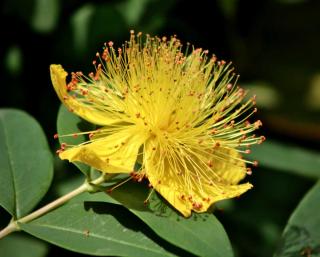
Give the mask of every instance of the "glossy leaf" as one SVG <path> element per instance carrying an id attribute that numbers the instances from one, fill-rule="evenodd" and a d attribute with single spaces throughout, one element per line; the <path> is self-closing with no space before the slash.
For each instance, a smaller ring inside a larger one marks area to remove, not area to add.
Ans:
<path id="1" fill-rule="evenodd" d="M 194 214 L 189 218 L 187 219 L 183 217 L 175 211 L 168 205 L 154 192 L 151 197 L 149 207 L 145 207 L 144 200 L 149 196 L 145 185 L 134 183 L 127 183 L 110 194 L 111 197 L 128 208 L 133 213 L 149 226 L 159 236 L 171 243 L 198 256 L 225 257 L 233 256 L 232 248 L 227 235 L 221 223 L 211 214 Z"/>
<path id="2" fill-rule="evenodd" d="M 320 203 L 320 182 L 318 182 L 306 195 L 292 214 L 290 218 L 282 236 L 282 239 L 275 257 L 299 256 L 320 256 Z"/>
<path id="3" fill-rule="evenodd" d="M 36 257 L 45 257 L 48 251 L 48 248 L 46 243 L 42 241 L 36 239 L 29 236 L 24 235 L 20 234 L 12 234 L 0 240 L 0 257 Z"/>
<path id="4" fill-rule="evenodd" d="M 149 206 L 144 205 L 144 201 L 148 195 L 148 191 L 146 186 L 142 184 L 128 182 L 109 194 L 102 192 L 91 195 L 91 200 L 95 202 L 105 202 L 123 205 L 150 227 L 156 234 L 165 240 L 181 248 L 198 256 L 211 256 L 216 257 L 221 256 L 226 257 L 233 256 L 232 249 L 227 235 L 219 221 L 211 214 L 194 214 L 188 220 L 173 210 L 155 193 L 151 197 Z M 75 179 L 65 183 L 59 187 L 59 191 L 63 194 L 69 191 L 82 181 Z M 80 202 L 84 201 L 88 198 L 80 196 L 76 199 Z"/>
<path id="5" fill-rule="evenodd" d="M 53 168 L 52 155 L 49 148 L 44 134 L 37 121 L 26 113 L 18 110 L 10 109 L 2 109 L 0 112 L 0 199 L 0 205 L 8 211 L 13 216 L 17 218 L 22 217 L 35 207 L 36 204 L 40 201 L 47 191 L 51 182 L 53 174 Z"/>
<path id="6" fill-rule="evenodd" d="M 20 224 L 21 229 L 37 237 L 64 248 L 74 251 L 91 255 L 108 256 L 158 256 L 174 256 L 165 250 L 146 236 L 141 230 L 130 218 L 122 207 L 110 203 L 102 202 L 92 201 L 92 195 L 86 193 L 79 196 L 80 200 L 76 198 L 72 201 L 49 213 L 27 224 Z"/>
<path id="7" fill-rule="evenodd" d="M 258 160 L 260 165 L 266 167 L 272 168 L 294 173 L 296 174 L 313 178 L 320 178 L 320 154 L 309 150 L 294 146 L 287 145 L 271 140 L 267 140 L 266 142 L 253 148 L 251 158 Z"/>

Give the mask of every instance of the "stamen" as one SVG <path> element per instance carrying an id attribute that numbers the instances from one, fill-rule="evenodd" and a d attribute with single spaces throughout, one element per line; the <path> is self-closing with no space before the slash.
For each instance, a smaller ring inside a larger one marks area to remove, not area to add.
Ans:
<path id="1" fill-rule="evenodd" d="M 128 177 L 127 179 L 117 184 L 111 188 L 106 190 L 107 193 L 110 193 L 117 188 L 128 182 L 132 179 L 132 177 Z"/>

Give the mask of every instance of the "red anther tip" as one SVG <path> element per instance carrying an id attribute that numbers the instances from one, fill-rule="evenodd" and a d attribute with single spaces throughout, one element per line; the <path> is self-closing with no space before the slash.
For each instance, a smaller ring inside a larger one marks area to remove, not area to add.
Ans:
<path id="1" fill-rule="evenodd" d="M 249 149 L 245 150 L 246 155 L 247 154 L 250 154 L 252 152 L 250 151 L 252 150 Z"/>
<path id="2" fill-rule="evenodd" d="M 58 134 L 54 134 L 54 139 L 58 139 L 59 135 Z"/>
<path id="3" fill-rule="evenodd" d="M 192 204 L 193 208 L 198 210 L 202 208 L 202 206 L 203 206 L 201 202 L 193 202 Z"/>
<path id="4" fill-rule="evenodd" d="M 107 189 L 106 192 L 110 194 L 110 192 L 111 194 L 113 190 L 111 189 Z"/>
<path id="5" fill-rule="evenodd" d="M 66 143 L 61 143 L 61 150 L 64 150 L 66 146 Z"/>
<path id="6" fill-rule="evenodd" d="M 248 175 L 252 175 L 252 170 L 249 168 L 247 168 L 246 174 Z"/>
<path id="7" fill-rule="evenodd" d="M 227 85 L 227 89 L 229 92 L 232 88 L 232 84 L 230 83 L 228 84 Z"/>
<path id="8" fill-rule="evenodd" d="M 148 204 L 148 200 L 145 200 L 144 203 L 144 205 L 147 205 Z"/>
<path id="9" fill-rule="evenodd" d="M 77 138 L 78 136 L 78 134 L 73 134 L 73 136 L 72 134 L 73 138 Z"/>
<path id="10" fill-rule="evenodd" d="M 255 129 L 257 129 L 262 126 L 262 122 L 259 120 L 257 120 L 254 124 Z"/>
<path id="11" fill-rule="evenodd" d="M 112 47 L 114 43 L 111 41 L 109 41 L 108 44 L 109 47 Z"/>
<path id="12" fill-rule="evenodd" d="M 257 167 L 258 165 L 258 161 L 254 161 L 253 164 L 254 167 Z"/>
<path id="13" fill-rule="evenodd" d="M 217 132 L 217 130 L 216 129 L 212 129 L 210 132 L 210 134 L 216 134 Z"/>

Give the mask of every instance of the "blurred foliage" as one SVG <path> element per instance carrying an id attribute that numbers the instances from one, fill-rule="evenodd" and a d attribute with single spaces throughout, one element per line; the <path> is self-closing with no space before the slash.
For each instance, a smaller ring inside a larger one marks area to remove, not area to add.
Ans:
<path id="1" fill-rule="evenodd" d="M 256 157 L 261 160 L 262 168 L 258 168 L 250 179 L 255 186 L 253 190 L 239 199 L 219 204 L 224 211 L 216 211 L 217 216 L 221 220 L 227 231 L 237 256 L 271 256 L 280 240 L 282 232 L 291 213 L 301 198 L 314 182 L 315 175 L 319 171 L 320 113 L 319 75 L 320 71 L 320 53 L 317 47 L 320 45 L 319 20 L 320 1 L 302 0 L 267 0 L 263 1 L 211 0 L 193 2 L 178 0 L 163 1 L 159 0 L 84 1 L 66 0 L 3 0 L 1 12 L 2 35 L 0 53 L 0 61 L 1 107 L 13 107 L 23 109 L 37 119 L 50 139 L 56 130 L 56 119 L 59 103 L 51 84 L 49 76 L 49 64 L 60 63 L 69 71 L 81 70 L 87 73 L 93 69 L 91 62 L 96 52 L 101 50 L 103 43 L 112 40 L 119 46 L 128 38 L 130 28 L 146 33 L 171 36 L 176 33 L 183 42 L 190 42 L 196 46 L 208 49 L 220 58 L 233 61 L 236 71 L 241 74 L 239 84 L 249 89 L 251 94 L 257 94 L 258 116 L 265 124 L 261 132 L 269 139 L 275 139 L 281 144 L 267 144 L 264 151 L 258 152 Z M 67 179 L 72 179 L 77 173 L 60 161 L 56 161 L 55 183 L 59 183 Z M 52 246 L 47 256 L 81 256 Z M 52 188 L 48 197 L 49 200 L 57 194 L 56 189 Z M 1 223 L 8 219 L 0 209 L 2 219 Z M 53 152 L 55 148 L 53 140 L 49 140 Z M 298 160 L 296 164 L 290 160 Z M 66 173 L 65 168 L 72 171 Z M 285 169 L 286 173 L 278 172 Z M 304 148 L 310 149 L 304 153 Z"/>

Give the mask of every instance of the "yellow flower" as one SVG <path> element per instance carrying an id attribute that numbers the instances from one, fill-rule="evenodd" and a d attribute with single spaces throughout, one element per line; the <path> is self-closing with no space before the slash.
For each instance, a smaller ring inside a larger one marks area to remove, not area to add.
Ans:
<path id="1" fill-rule="evenodd" d="M 230 63 L 217 60 L 215 56 L 209 57 L 208 52 L 201 49 L 188 50 L 189 44 L 183 54 L 181 42 L 175 36 L 169 39 L 146 36 L 144 40 L 140 33 L 136 35 L 131 31 L 130 41 L 125 43 L 122 48 L 115 49 L 112 42 L 106 43 L 102 54 L 97 53 L 97 61 L 93 61 L 96 71 L 87 77 L 80 72 L 72 73 L 71 83 L 66 83 L 67 72 L 59 65 L 51 65 L 51 79 L 60 100 L 73 112 L 89 122 L 101 126 L 98 130 L 88 132 L 89 137 L 88 141 L 76 146 L 63 145 L 59 153 L 61 159 L 83 162 L 105 173 L 129 173 L 136 179 L 147 178 L 153 188 L 181 213 L 186 217 L 190 216 L 191 211 L 204 212 L 214 203 L 220 200 L 237 197 L 252 187 L 250 183 L 238 184 L 252 170 L 245 165 L 255 163 L 243 159 L 241 154 L 250 152 L 245 148 L 263 141 L 263 137 L 258 138 L 248 135 L 262 124 L 259 120 L 251 124 L 247 119 L 257 110 L 252 108 L 255 103 L 254 97 L 243 103 L 246 92 L 236 85 L 237 77 L 234 73 Z M 141 168 L 133 172 L 136 162 L 140 163 Z"/>

